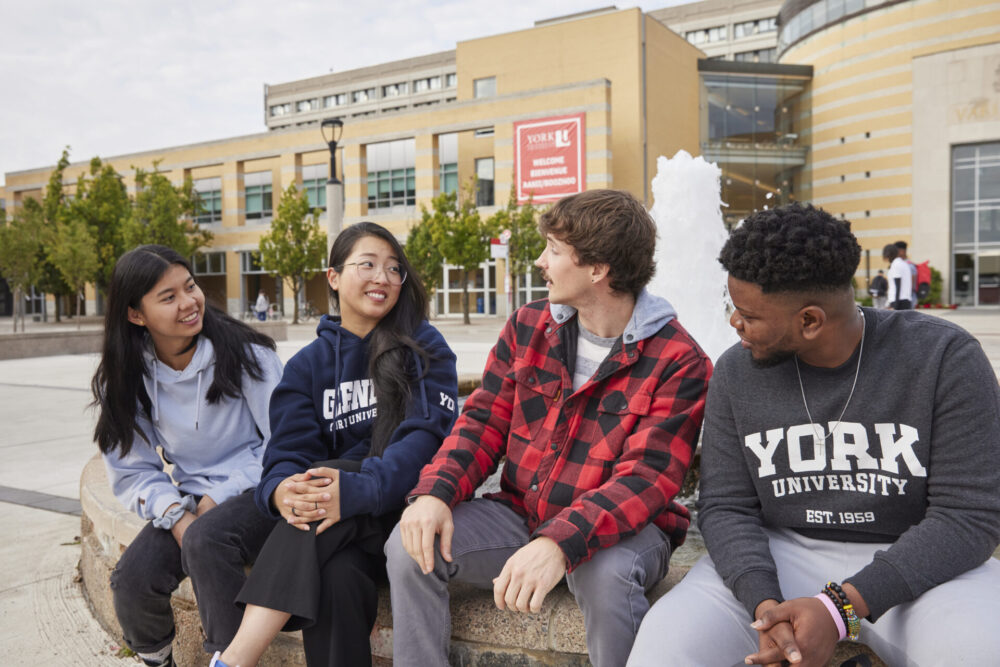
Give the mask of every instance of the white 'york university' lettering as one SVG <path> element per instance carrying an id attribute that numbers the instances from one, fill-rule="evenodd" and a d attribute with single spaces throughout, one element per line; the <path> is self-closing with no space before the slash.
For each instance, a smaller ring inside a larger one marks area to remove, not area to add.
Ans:
<path id="1" fill-rule="evenodd" d="M 902 458 L 912 476 L 927 477 L 927 471 L 921 464 L 913 448 L 919 440 L 918 431 L 913 427 L 903 424 L 898 425 L 899 438 L 896 437 L 897 425 L 889 423 L 873 424 L 882 453 L 880 460 L 870 454 L 871 439 L 863 424 L 852 422 L 830 422 L 828 426 L 832 433 L 832 457 L 827 461 L 826 432 L 821 425 L 806 424 L 794 425 L 785 430 L 779 428 L 746 435 L 743 443 L 758 459 L 758 476 L 762 478 L 777 474 L 773 458 L 781 444 L 785 443 L 789 468 L 792 473 L 821 472 L 830 469 L 835 471 L 866 470 L 879 470 L 895 474 L 899 473 L 898 459 Z M 836 478 L 831 475 L 826 478 L 827 488 L 838 489 Z M 823 489 L 816 481 L 822 478 L 814 478 L 813 486 Z M 854 467 L 848 457 L 855 459 Z M 762 434 L 767 440 L 763 446 Z"/>

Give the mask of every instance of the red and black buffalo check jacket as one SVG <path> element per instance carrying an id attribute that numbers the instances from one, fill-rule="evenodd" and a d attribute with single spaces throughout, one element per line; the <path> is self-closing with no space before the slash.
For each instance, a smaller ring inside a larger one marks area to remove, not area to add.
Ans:
<path id="1" fill-rule="evenodd" d="M 506 455 L 500 493 L 489 495 L 523 515 L 533 536 L 548 536 L 559 544 L 571 570 L 601 550 L 641 531 L 651 520 L 663 530 L 675 548 L 683 542 L 691 518 L 686 508 L 674 501 L 690 463 L 701 426 L 712 363 L 674 318 L 645 339 L 626 343 L 620 338 L 593 378 L 574 392 L 568 359 L 575 361 L 577 332 L 576 315 L 558 324 L 546 299 L 523 306 L 509 320 L 488 360 L 481 387 L 468 398 L 464 410 L 436 456 L 424 469 L 411 496 L 430 494 L 453 506 L 470 497 Z"/>

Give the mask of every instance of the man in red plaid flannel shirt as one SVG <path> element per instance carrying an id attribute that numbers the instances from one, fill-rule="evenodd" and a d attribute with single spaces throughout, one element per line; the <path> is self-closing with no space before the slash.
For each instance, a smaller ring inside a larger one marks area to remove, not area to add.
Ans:
<path id="1" fill-rule="evenodd" d="M 639 201 L 624 191 L 592 190 L 563 199 L 543 215 L 539 224 L 547 246 L 536 263 L 545 276 L 550 297 L 517 310 L 489 356 L 481 387 L 470 396 L 461 415 L 435 458 L 424 468 L 400 522 L 386 545 L 393 613 L 394 665 L 447 665 L 450 631 L 447 582 L 455 580 L 493 589 L 496 606 L 518 612 L 539 612 L 546 594 L 565 576 L 584 614 L 590 660 L 598 667 L 624 665 L 648 603 L 644 593 L 665 576 L 671 551 L 683 542 L 689 522 L 689 512 L 674 500 L 688 469 L 699 433 L 711 362 L 678 322 L 670 304 L 644 290 L 654 271 L 655 225 Z M 505 457 L 500 492 L 473 499 L 475 491 Z"/>

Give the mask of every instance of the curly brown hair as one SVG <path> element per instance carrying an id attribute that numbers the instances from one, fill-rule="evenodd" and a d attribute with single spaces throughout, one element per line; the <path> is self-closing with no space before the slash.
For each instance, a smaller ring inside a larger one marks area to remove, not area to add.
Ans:
<path id="1" fill-rule="evenodd" d="M 607 264 L 609 268 L 609 284 L 613 290 L 637 296 L 653 277 L 655 270 L 654 255 L 656 240 L 656 225 L 642 203 L 628 192 L 609 189 L 594 189 L 564 198 L 540 216 L 539 229 L 543 237 L 550 235 L 573 248 L 577 265 Z"/>

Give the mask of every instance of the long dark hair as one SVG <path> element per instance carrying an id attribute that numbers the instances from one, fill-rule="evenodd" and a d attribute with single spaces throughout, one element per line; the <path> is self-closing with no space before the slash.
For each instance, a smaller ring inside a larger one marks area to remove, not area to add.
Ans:
<path id="1" fill-rule="evenodd" d="M 92 380 L 93 406 L 99 407 L 100 412 L 94 436 L 101 452 L 107 454 L 119 449 L 122 457 L 131 451 L 136 431 L 149 444 L 153 440 L 137 426 L 139 405 L 144 415 L 151 418 L 152 405 L 142 380 L 148 373 L 143 357 L 146 329 L 128 321 L 128 308 L 139 309 L 142 299 L 157 283 L 172 265 L 180 265 L 194 275 L 187 260 L 171 248 L 160 245 L 142 245 L 124 254 L 115 265 L 108 290 L 101 361 Z M 256 380 L 263 380 L 263 370 L 249 346 L 255 344 L 275 350 L 273 340 L 206 303 L 201 334 L 213 343 L 215 358 L 214 379 L 206 394 L 208 403 L 216 403 L 224 397 L 236 398 L 241 395 L 243 371 Z"/>
<path id="2" fill-rule="evenodd" d="M 422 360 L 425 374 L 431 356 L 411 337 L 423 320 L 427 318 L 428 298 L 422 283 L 412 268 L 400 244 L 387 229 L 375 223 L 365 221 L 353 225 L 340 232 L 331 249 L 328 265 L 339 273 L 343 272 L 345 263 L 359 239 L 370 236 L 386 241 L 406 273 L 406 278 L 400 288 L 399 298 L 393 308 L 379 321 L 371 332 L 368 346 L 369 369 L 378 402 L 378 408 L 371 439 L 371 455 L 380 457 L 388 445 L 392 434 L 404 418 L 412 383 L 417 380 L 415 368 L 406 352 L 407 348 L 417 354 Z M 339 293 L 331 288 L 331 297 L 339 310 Z"/>

